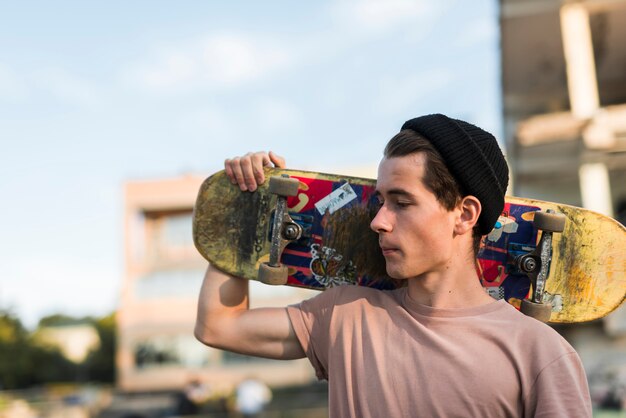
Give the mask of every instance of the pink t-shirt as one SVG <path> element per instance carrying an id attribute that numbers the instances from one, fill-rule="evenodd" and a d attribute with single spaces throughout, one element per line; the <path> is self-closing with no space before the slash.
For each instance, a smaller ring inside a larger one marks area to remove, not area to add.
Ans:
<path id="1" fill-rule="evenodd" d="M 294 330 L 318 377 L 329 381 L 329 408 L 331 417 L 482 417 L 591 417 L 591 403 L 584 369 L 574 349 L 552 328 L 520 313 L 503 300 L 476 307 L 456 309 L 437 309 L 419 304 L 410 298 L 405 287 L 389 292 L 360 287 L 346 286 L 331 289 L 287 309 Z"/>

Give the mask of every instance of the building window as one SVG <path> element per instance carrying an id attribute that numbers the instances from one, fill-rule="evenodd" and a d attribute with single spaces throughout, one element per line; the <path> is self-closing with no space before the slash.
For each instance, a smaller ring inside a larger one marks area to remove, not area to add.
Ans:
<path id="1" fill-rule="evenodd" d="M 193 247 L 192 228 L 192 213 L 175 213 L 167 215 L 163 218 L 162 237 L 162 241 L 168 248 L 186 248 Z"/>
<path id="2" fill-rule="evenodd" d="M 184 269 L 179 270 L 171 270 L 157 271 L 141 277 L 135 281 L 134 295 L 139 299 L 148 299 L 172 297 L 189 298 L 196 298 L 199 292 L 205 271 L 196 269 Z"/>
<path id="3" fill-rule="evenodd" d="M 137 368 L 141 369 L 149 367 L 154 367 L 179 364 L 179 359 L 172 345 L 162 341 L 147 341 L 137 345 L 134 351 L 135 363 Z"/>
<path id="4" fill-rule="evenodd" d="M 185 260 L 198 259 L 199 255 L 195 249 L 193 241 L 192 230 L 192 210 L 181 210 L 179 211 L 151 212 L 145 212 L 146 228 L 146 243 L 148 262 L 155 266 L 163 266 Z"/>
<path id="5" fill-rule="evenodd" d="M 161 335 L 149 337 L 138 342 L 135 346 L 133 351 L 135 364 L 138 369 L 142 369 L 160 367 L 177 366 L 191 368 L 203 367 L 210 363 L 210 350 L 197 341 L 192 335 L 182 335 L 168 336 Z"/>
<path id="6" fill-rule="evenodd" d="M 254 363 L 262 363 L 279 362 L 279 360 L 274 360 L 260 357 L 250 356 L 240 354 L 228 351 L 222 351 L 222 364 L 227 365 L 245 364 Z"/>

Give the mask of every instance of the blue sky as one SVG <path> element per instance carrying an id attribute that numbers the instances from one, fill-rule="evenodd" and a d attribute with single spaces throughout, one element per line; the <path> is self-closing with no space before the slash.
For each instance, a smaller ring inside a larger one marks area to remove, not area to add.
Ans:
<path id="1" fill-rule="evenodd" d="M 116 308 L 122 274 L 122 185 L 125 180 L 169 177 L 187 173 L 209 174 L 219 169 L 225 158 L 252 150 L 274 150 L 285 156 L 290 167 L 330 171 L 378 163 L 383 146 L 406 119 L 426 113 L 441 112 L 471 121 L 501 136 L 497 2 L 493 0 L 458 1 L 394 0 L 330 0 L 314 2 L 121 1 L 91 2 L 61 0 L 53 2 L 5 2 L 0 13 L 0 191 L 3 199 L 0 208 L 0 308 L 10 308 L 32 326 L 40 316 L 60 312 L 76 315 L 102 315 Z"/>

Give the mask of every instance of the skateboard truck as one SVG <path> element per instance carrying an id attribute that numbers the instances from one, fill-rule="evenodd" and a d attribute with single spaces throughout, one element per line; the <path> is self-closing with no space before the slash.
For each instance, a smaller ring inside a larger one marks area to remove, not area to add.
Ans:
<path id="1" fill-rule="evenodd" d="M 523 299 L 521 306 L 521 311 L 525 314 L 543 322 L 549 322 L 552 310 L 552 303 L 544 299 L 546 281 L 549 273 L 552 256 L 552 243 L 553 233 L 559 233 L 563 231 L 566 219 L 565 215 L 555 213 L 552 209 L 545 212 L 535 212 L 533 223 L 536 228 L 542 231 L 541 237 L 537 246 L 532 252 L 519 255 L 514 259 L 514 267 L 519 271 L 527 274 L 531 281 L 532 287 L 532 293 L 529 299 Z"/>
<path id="2" fill-rule="evenodd" d="M 269 262 L 264 262 L 259 265 L 258 276 L 258 280 L 266 284 L 277 285 L 287 284 L 288 268 L 280 264 L 280 257 L 285 247 L 292 241 L 300 239 L 303 231 L 302 227 L 291 218 L 287 211 L 287 197 L 297 195 L 299 184 L 299 180 L 291 178 L 287 175 L 275 176 L 270 178 L 269 187 L 270 193 L 277 195 L 277 200 L 271 237 L 270 258 Z"/>

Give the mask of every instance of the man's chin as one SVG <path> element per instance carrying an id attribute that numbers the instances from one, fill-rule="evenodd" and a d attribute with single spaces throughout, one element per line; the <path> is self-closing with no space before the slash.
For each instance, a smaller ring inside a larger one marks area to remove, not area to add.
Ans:
<path id="1" fill-rule="evenodd" d="M 408 279 L 408 276 L 394 269 L 387 268 L 386 270 L 387 274 L 391 279 L 398 280 L 404 280 Z"/>
<path id="2" fill-rule="evenodd" d="M 418 270 L 408 271 L 407 269 L 395 268 L 387 262 L 386 269 L 387 275 L 391 278 L 395 280 L 407 280 L 413 278 L 418 277 L 423 274 L 423 270 Z"/>

